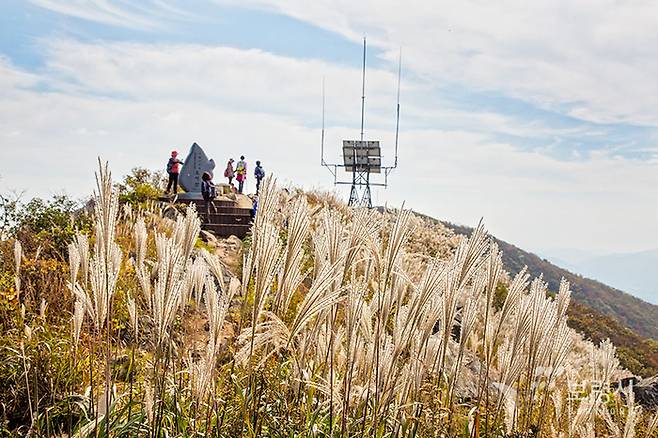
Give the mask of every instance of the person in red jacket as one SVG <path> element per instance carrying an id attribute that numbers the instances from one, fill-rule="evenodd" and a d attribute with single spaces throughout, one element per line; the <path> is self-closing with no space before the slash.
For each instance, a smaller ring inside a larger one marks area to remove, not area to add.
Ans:
<path id="1" fill-rule="evenodd" d="M 167 188 L 164 194 L 168 194 L 173 185 L 173 194 L 176 195 L 178 191 L 178 178 L 180 171 L 180 165 L 184 163 L 177 158 L 177 151 L 171 151 L 171 157 L 167 164 L 168 182 Z"/>

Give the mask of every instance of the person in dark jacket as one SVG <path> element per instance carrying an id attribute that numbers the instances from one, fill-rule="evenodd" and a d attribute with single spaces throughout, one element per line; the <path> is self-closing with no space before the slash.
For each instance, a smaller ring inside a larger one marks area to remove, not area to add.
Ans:
<path id="1" fill-rule="evenodd" d="M 166 169 L 169 177 L 168 182 L 167 188 L 164 194 L 168 194 L 173 185 L 173 195 L 176 195 L 178 191 L 178 178 L 180 171 L 180 166 L 184 163 L 177 158 L 178 153 L 175 150 L 171 152 L 171 157 L 168 162 Z"/>
<path id="2" fill-rule="evenodd" d="M 212 180 L 212 175 L 208 172 L 204 172 L 202 176 L 201 192 L 205 202 L 207 222 L 211 224 L 210 211 L 210 205 L 212 204 L 213 208 L 216 211 L 214 204 L 214 200 L 216 196 L 216 187 Z"/>
<path id="3" fill-rule="evenodd" d="M 256 194 L 260 193 L 259 192 L 260 185 L 261 181 L 265 176 L 265 172 L 262 166 L 260 161 L 256 161 L 256 165 L 255 169 L 254 174 L 256 181 Z"/>

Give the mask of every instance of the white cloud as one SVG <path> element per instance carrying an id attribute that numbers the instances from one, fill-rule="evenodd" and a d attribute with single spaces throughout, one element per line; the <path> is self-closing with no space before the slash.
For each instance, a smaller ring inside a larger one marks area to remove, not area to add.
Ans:
<path id="1" fill-rule="evenodd" d="M 31 188 L 30 195 L 44 195 L 62 190 L 80 197 L 91 189 L 96 156 L 109 159 L 117 176 L 136 166 L 160 168 L 172 147 L 184 151 L 194 140 L 200 143 L 221 167 L 228 157 L 244 153 L 251 160 L 262 159 L 266 169 L 289 181 L 311 187 L 330 187 L 331 176 L 319 167 L 319 79 L 323 73 L 337 85 L 330 101 L 331 113 L 336 114 L 327 131 L 327 147 L 337 152 L 340 139 L 358 133 L 359 89 L 349 89 L 358 78 L 357 71 L 312 60 L 296 60 L 259 51 L 217 47 L 116 44 L 85 44 L 69 41 L 52 42 L 43 75 L 27 74 L 4 61 L 0 91 L 0 142 L 3 146 L 3 188 Z M 440 111 L 429 118 L 440 118 L 450 112 L 462 129 L 406 128 L 401 132 L 400 169 L 392 175 L 390 190 L 378 193 L 378 202 L 399 205 L 404 201 L 411 207 L 434 216 L 472 225 L 483 215 L 493 233 L 528 248 L 563 246 L 615 251 L 644 249 L 658 246 L 658 193 L 648 188 L 658 186 L 658 161 L 639 161 L 615 157 L 602 152 L 587 155 L 576 161 L 561 161 L 536 152 L 523 151 L 518 145 L 499 142 L 474 127 L 484 119 L 492 126 L 513 128 L 511 121 L 496 115 L 476 114 L 471 121 L 465 113 Z M 395 74 L 373 70 L 370 95 L 384 97 L 367 101 L 376 121 L 368 131 L 371 138 L 380 138 L 390 158 L 393 122 L 387 124 L 389 108 L 393 107 Z M 407 117 L 419 117 L 425 108 L 416 101 Z M 28 87 L 44 82 L 51 91 L 37 91 Z"/>
<path id="2" fill-rule="evenodd" d="M 71 93 L 91 93 L 144 101 L 154 100 L 190 101 L 223 106 L 239 111 L 248 111 L 300 116 L 319 121 L 321 102 L 321 78 L 326 77 L 328 117 L 340 120 L 356 120 L 360 107 L 360 70 L 337 66 L 318 60 L 301 60 L 272 54 L 257 49 L 243 50 L 227 47 L 184 44 L 176 45 L 150 45 L 129 43 L 87 44 L 71 40 L 56 40 L 48 43 L 47 72 L 51 86 L 59 90 Z M 370 120 L 376 120 L 378 107 L 389 105 L 391 121 L 394 114 L 396 77 L 394 73 L 381 70 L 368 70 L 368 107 L 373 109 Z"/>
<path id="3" fill-rule="evenodd" d="M 47 73 L 51 87 L 71 93 L 91 93 L 109 96 L 116 96 L 143 101 L 154 100 L 191 101 L 230 107 L 235 111 L 249 111 L 284 115 L 304 119 L 306 123 L 318 125 L 319 119 L 322 77 L 326 83 L 326 115 L 329 123 L 356 126 L 360 117 L 361 69 L 340 66 L 316 59 L 297 59 L 273 54 L 256 49 L 244 50 L 227 47 L 186 44 L 152 45 L 131 43 L 93 44 L 59 39 L 47 42 Z M 584 128 L 554 128 L 546 126 L 540 121 L 522 122 L 515 118 L 490 111 L 469 111 L 455 108 L 446 100 L 429 100 L 426 95 L 427 82 L 404 82 L 402 107 L 403 121 L 425 126 L 451 126 L 488 132 L 539 138 L 562 135 L 589 134 Z M 397 78 L 395 71 L 369 68 L 367 74 L 366 127 L 394 128 Z"/>
<path id="4" fill-rule="evenodd" d="M 38 82 L 39 78 L 35 75 L 19 69 L 12 65 L 11 61 L 7 58 L 0 55 L 0 93 L 8 93 L 17 89 L 34 86 Z"/>
<path id="5" fill-rule="evenodd" d="M 393 1 L 301 0 L 208 0 L 202 4 L 206 9 L 213 3 L 242 8 L 256 8 L 287 15 L 357 40 L 367 33 L 371 43 L 385 50 L 385 57 L 394 62 L 401 44 L 404 48 L 405 66 L 421 77 L 447 87 L 456 84 L 475 90 L 495 91 L 587 121 L 658 126 L 658 114 L 654 104 L 658 97 L 658 84 L 654 79 L 658 74 L 658 3 L 650 1 L 623 0 L 581 1 L 558 0 L 483 2 L 477 0 L 449 1 L 416 1 L 402 5 Z M 29 0 L 34 4 L 59 13 L 112 25 L 144 29 L 161 26 L 173 19 L 189 19 L 194 13 L 185 2 L 169 0 L 152 0 L 145 3 L 69 0 Z"/>
<path id="6" fill-rule="evenodd" d="M 658 3 L 652 1 L 618 0 L 595 1 L 543 0 L 529 2 L 522 0 L 508 0 L 501 2 L 484 2 L 476 0 L 452 1 L 416 1 L 404 4 L 388 1 L 371 0 L 356 2 L 344 0 L 320 0 L 311 2 L 300 0 L 251 0 L 238 2 L 227 0 L 229 4 L 261 8 L 285 14 L 341 34 L 356 41 L 366 32 L 371 42 L 386 50 L 386 58 L 396 59 L 399 44 L 403 46 L 406 67 L 439 84 L 461 84 L 471 89 L 492 90 L 589 121 L 658 125 L 658 82 L 654 81 L 658 73 Z"/>

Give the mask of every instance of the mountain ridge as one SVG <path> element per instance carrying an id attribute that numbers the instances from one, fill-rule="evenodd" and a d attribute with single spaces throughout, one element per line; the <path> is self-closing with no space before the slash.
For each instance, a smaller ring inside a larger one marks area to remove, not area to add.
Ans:
<path id="1" fill-rule="evenodd" d="M 633 295 L 652 304 L 658 304 L 658 282 L 654 274 L 655 269 L 658 268 L 658 249 L 626 253 L 616 253 L 569 258 L 566 253 L 557 257 L 549 251 L 543 252 L 539 250 L 538 254 L 554 264 L 585 277 L 592 278 L 605 284 L 620 290 L 629 292 Z"/>
<path id="2" fill-rule="evenodd" d="M 548 283 L 549 289 L 554 291 L 558 290 L 561 279 L 565 278 L 570 283 L 572 292 L 572 299 L 605 315 L 611 317 L 641 335 L 658 341 L 658 307 L 630 294 L 593 279 L 586 278 L 555 265 L 547 260 L 504 241 L 492 236 L 498 244 L 503 253 L 503 262 L 507 270 L 513 275 L 527 266 L 528 272 L 533 276 L 543 276 L 544 281 Z M 448 221 L 437 220 L 426 215 L 419 214 L 424 217 L 439 222 L 457 234 L 471 235 L 473 227 L 454 224 Z"/>

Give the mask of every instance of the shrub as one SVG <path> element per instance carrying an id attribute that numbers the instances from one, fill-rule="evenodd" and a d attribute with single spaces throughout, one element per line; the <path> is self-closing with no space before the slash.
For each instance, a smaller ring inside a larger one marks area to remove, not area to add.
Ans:
<path id="1" fill-rule="evenodd" d="M 137 167 L 132 169 L 130 174 L 125 176 L 122 182 L 117 185 L 120 202 L 129 204 L 133 206 L 143 206 L 150 201 L 155 201 L 162 195 L 166 183 L 166 179 L 163 171 L 153 171 L 143 168 Z"/>

